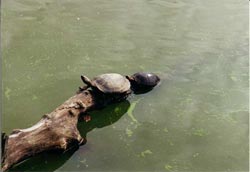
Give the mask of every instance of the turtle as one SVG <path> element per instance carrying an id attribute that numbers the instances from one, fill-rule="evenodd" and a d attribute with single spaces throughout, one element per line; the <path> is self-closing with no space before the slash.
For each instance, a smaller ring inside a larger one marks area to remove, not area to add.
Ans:
<path id="1" fill-rule="evenodd" d="M 156 74 L 147 72 L 138 72 L 130 76 L 126 76 L 126 78 L 130 81 L 131 85 L 131 89 L 135 92 L 141 92 L 148 91 L 152 89 L 160 82 L 160 79 Z"/>
<path id="2" fill-rule="evenodd" d="M 94 90 L 97 90 L 102 93 L 107 94 L 124 94 L 126 95 L 130 93 L 131 91 L 130 87 L 131 87 L 130 81 L 126 79 L 126 77 L 116 73 L 105 73 L 107 74 L 102 74 L 98 76 L 97 76 L 91 80 L 87 77 L 85 76 L 81 76 L 82 81 L 88 86 L 80 88 L 81 91 L 90 87 Z"/>

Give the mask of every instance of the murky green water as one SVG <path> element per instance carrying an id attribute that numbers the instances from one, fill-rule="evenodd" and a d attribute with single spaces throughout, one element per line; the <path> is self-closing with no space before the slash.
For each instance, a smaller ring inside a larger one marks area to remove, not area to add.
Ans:
<path id="1" fill-rule="evenodd" d="M 3 0 L 1 9 L 2 77 L 3 91 L 2 130 L 8 133 L 15 128 L 26 128 L 36 123 L 42 115 L 51 111 L 76 92 L 77 87 L 81 85 L 80 76 L 82 74 L 92 77 L 102 73 L 113 72 L 124 74 L 132 74 L 138 71 L 149 71 L 154 72 L 162 78 L 162 84 L 147 94 L 131 96 L 128 101 L 110 106 L 102 111 L 92 113 L 92 120 L 87 123 L 79 123 L 79 129 L 83 135 L 87 135 L 88 143 L 75 152 L 71 151 L 59 156 L 52 153 L 40 155 L 15 168 L 16 171 L 248 171 L 248 128 L 249 124 L 248 103 L 248 3 L 241 0 L 191 0 L 112 0 L 108 1 L 96 0 Z"/>

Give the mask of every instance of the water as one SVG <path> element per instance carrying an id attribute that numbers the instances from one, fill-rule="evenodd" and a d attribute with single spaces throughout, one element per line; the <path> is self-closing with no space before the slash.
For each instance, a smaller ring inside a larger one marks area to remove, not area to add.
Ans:
<path id="1" fill-rule="evenodd" d="M 92 113 L 92 120 L 87 123 L 81 122 L 78 127 L 82 135 L 87 135 L 88 143 L 76 151 L 72 150 L 62 155 L 48 153 L 35 157 L 12 170 L 13 171 L 194 171 L 248 171 L 248 129 L 249 123 L 248 98 L 248 2 L 237 0 L 211 0 L 207 1 L 199 0 L 192 1 L 182 0 L 129 0 L 125 1 L 119 0 L 106 1 L 96 0 L 42 0 L 4 0 L 1 9 L 2 77 L 3 88 L 2 130 L 9 133 L 15 128 L 27 128 L 36 123 L 42 115 L 51 111 L 75 93 L 77 87 L 81 85 L 80 76 L 82 74 L 92 77 L 102 73 L 115 72 L 123 74 L 132 74 L 139 71 L 149 71 L 154 72 L 162 78 L 161 86 L 146 94 L 132 96 L 125 102 L 109 106 L 104 110 Z"/>

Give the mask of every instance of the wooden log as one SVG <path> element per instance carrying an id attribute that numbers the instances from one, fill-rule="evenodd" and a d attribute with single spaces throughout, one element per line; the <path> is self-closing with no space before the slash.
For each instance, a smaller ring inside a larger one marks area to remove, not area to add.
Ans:
<path id="1" fill-rule="evenodd" d="M 52 112 L 43 116 L 41 120 L 33 126 L 29 128 L 25 129 L 17 129 L 13 130 L 9 136 L 2 134 L 2 170 L 5 171 L 11 168 L 16 164 L 21 162 L 31 157 L 43 152 L 53 150 L 58 150 L 65 151 L 73 147 L 77 147 L 85 143 L 86 139 L 81 136 L 77 128 L 78 119 L 87 112 L 92 110 L 97 109 L 104 107 L 109 104 L 123 100 L 128 96 L 123 94 L 114 96 L 110 95 L 106 95 L 90 90 L 84 90 L 79 92 L 61 105 Z"/>

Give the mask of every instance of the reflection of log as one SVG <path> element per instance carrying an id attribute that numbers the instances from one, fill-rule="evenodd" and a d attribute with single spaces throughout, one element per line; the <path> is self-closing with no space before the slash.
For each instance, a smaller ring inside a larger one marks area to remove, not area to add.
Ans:
<path id="1" fill-rule="evenodd" d="M 2 170 L 5 171 L 10 168 L 14 165 L 28 158 L 45 151 L 54 150 L 60 150 L 64 151 L 70 148 L 83 144 L 87 141 L 83 138 L 82 138 L 77 128 L 78 118 L 83 114 L 87 112 L 98 108 L 103 107 L 109 104 L 117 101 L 124 97 L 124 95 L 116 96 L 114 101 L 114 96 L 107 96 L 101 95 L 90 90 L 86 90 L 81 92 L 70 98 L 51 113 L 44 115 L 40 121 L 32 127 L 25 129 L 16 129 L 8 136 L 2 135 L 2 142 L 4 146 L 2 156 Z"/>

